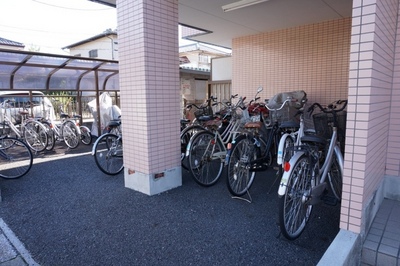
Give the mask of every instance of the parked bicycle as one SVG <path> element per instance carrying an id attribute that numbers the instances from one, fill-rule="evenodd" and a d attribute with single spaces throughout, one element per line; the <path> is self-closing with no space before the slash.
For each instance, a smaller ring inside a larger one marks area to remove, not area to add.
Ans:
<path id="1" fill-rule="evenodd" d="M 13 136 L 26 142 L 30 149 L 35 152 L 39 152 L 44 151 L 46 147 L 48 142 L 48 137 L 46 132 L 46 128 L 40 122 L 36 121 L 32 118 L 28 117 L 29 112 L 24 108 L 18 111 L 18 114 L 14 114 L 14 118 L 16 122 L 15 125 L 11 119 L 13 115 L 9 110 L 13 104 L 13 100 L 7 100 L 1 104 L 2 109 L 1 109 L 3 121 L 1 124 L 3 133 L 10 136 Z"/>
<path id="2" fill-rule="evenodd" d="M 61 121 L 60 123 L 55 122 L 45 118 L 39 118 L 40 120 L 46 127 L 51 129 L 48 134 L 49 136 L 50 142 L 46 149 L 51 150 L 54 148 L 56 141 L 64 141 L 68 148 L 75 149 L 79 144 L 81 140 L 85 145 L 90 145 L 92 141 L 92 137 L 89 128 L 85 126 L 81 126 L 75 121 L 82 117 L 78 115 L 74 115 L 72 118 L 67 114 L 61 111 L 60 115 Z"/>
<path id="3" fill-rule="evenodd" d="M 253 183 L 256 172 L 264 171 L 273 165 L 273 160 L 275 153 L 277 144 L 281 135 L 279 124 L 279 120 L 272 117 L 276 117 L 276 113 L 283 109 L 287 104 L 297 99 L 288 98 L 277 108 L 268 107 L 268 103 L 258 106 L 260 120 L 256 122 L 249 122 L 244 125 L 244 131 L 236 138 L 232 142 L 231 148 L 226 158 L 227 170 L 227 183 L 228 189 L 232 195 L 239 197 L 247 193 Z M 269 112 L 268 124 L 265 123 L 263 114 Z M 258 92 L 263 90 L 259 87 Z"/>
<path id="4" fill-rule="evenodd" d="M 33 162 L 33 157 L 32 153 L 30 149 L 26 143 L 16 138 L 8 137 L 0 138 L 0 177 L 7 179 L 12 179 L 19 178 L 23 176 L 28 173 L 32 166 Z"/>
<path id="5" fill-rule="evenodd" d="M 309 219 L 314 205 L 321 202 L 334 205 L 340 202 L 342 193 L 343 165 L 343 157 L 338 140 L 338 131 L 343 132 L 345 128 L 345 123 L 347 100 L 331 104 L 326 108 L 322 107 L 319 103 L 315 103 L 308 109 L 311 113 L 316 107 L 322 112 L 313 116 L 316 134 L 318 135 L 306 135 L 300 140 L 304 145 L 292 147 L 296 151 L 292 157 L 284 159 L 284 171 L 278 191 L 280 199 L 279 208 L 279 224 L 282 234 L 288 239 L 293 240 L 299 237 L 303 231 Z"/>
<path id="6" fill-rule="evenodd" d="M 112 133 L 105 133 L 98 138 L 94 144 L 92 150 L 92 154 L 94 157 L 96 164 L 100 170 L 106 174 L 111 175 L 116 175 L 120 173 L 124 168 L 123 163 L 123 155 L 122 134 L 117 135 Z"/>
<path id="7" fill-rule="evenodd" d="M 226 145 L 233 139 L 234 139 L 243 125 L 245 120 L 248 119 L 247 109 L 244 104 L 245 96 L 243 99 L 241 96 L 236 104 L 229 104 L 221 123 L 220 121 L 213 120 L 209 121 L 207 128 L 209 129 L 198 132 L 191 138 L 187 147 L 186 156 L 188 156 L 189 164 L 189 169 L 195 181 L 202 186 L 211 186 L 217 182 L 222 173 L 225 162 L 225 158 L 227 154 L 227 150 Z M 229 121 L 223 122 L 226 117 L 230 117 Z"/>

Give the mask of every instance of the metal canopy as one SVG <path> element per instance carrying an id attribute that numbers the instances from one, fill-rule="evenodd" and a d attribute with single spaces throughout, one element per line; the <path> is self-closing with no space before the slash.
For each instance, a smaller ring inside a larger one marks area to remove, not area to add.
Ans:
<path id="1" fill-rule="evenodd" d="M 55 91 L 119 91 L 118 61 L 67 56 L 14 50 L 0 49 L 0 90 L 24 90 Z"/>

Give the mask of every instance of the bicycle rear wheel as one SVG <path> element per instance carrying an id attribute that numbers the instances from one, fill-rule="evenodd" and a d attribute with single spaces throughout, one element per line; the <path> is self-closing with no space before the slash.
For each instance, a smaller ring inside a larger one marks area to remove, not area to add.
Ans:
<path id="1" fill-rule="evenodd" d="M 280 198 L 279 207 L 279 223 L 282 234 L 289 240 L 293 240 L 299 237 L 303 231 L 310 216 L 313 206 L 308 204 L 307 203 L 307 198 L 312 188 L 312 183 L 310 177 L 310 164 L 309 157 L 303 154 L 294 164 L 292 172 L 289 176 L 285 195 Z"/>
<path id="2" fill-rule="evenodd" d="M 202 131 L 193 136 L 193 139 L 190 144 L 189 153 L 189 162 L 190 170 L 195 181 L 199 184 L 203 186 L 210 186 L 215 184 L 218 180 L 221 175 L 223 170 L 224 162 L 222 154 L 225 150 L 220 140 L 215 138 L 215 134 L 208 131 Z"/>
<path id="3" fill-rule="evenodd" d="M 8 137 L 0 139 L 0 177 L 7 179 L 13 179 L 21 177 L 28 173 L 32 166 L 33 162 L 33 156 L 31 151 L 27 144 L 19 140 L 14 138 L 9 138 Z"/>
<path id="4" fill-rule="evenodd" d="M 62 134 L 64 141 L 69 148 L 72 149 L 78 147 L 80 139 L 80 131 L 79 129 L 74 122 L 69 120 L 70 121 L 66 121 L 62 126 Z"/>
<path id="5" fill-rule="evenodd" d="M 123 152 L 122 137 L 118 137 L 117 135 L 110 133 L 101 135 L 98 140 L 95 142 L 93 150 L 94 150 L 94 156 L 96 164 L 100 170 L 106 174 L 111 175 L 116 175 L 120 173 L 123 169 Z"/>
<path id="6" fill-rule="evenodd" d="M 81 136 L 81 142 L 86 145 L 90 145 L 92 142 L 92 135 L 88 127 L 84 126 L 80 126 Z"/>
<path id="7" fill-rule="evenodd" d="M 232 195 L 239 197 L 243 195 L 248 191 L 252 184 L 256 173 L 254 171 L 250 171 L 251 165 L 251 161 L 257 159 L 256 148 L 253 141 L 247 137 L 242 135 L 235 139 L 229 159 L 228 166 L 227 179 L 227 183 L 228 189 Z"/>
<path id="8" fill-rule="evenodd" d="M 38 152 L 44 151 L 46 149 L 48 142 L 48 137 L 46 129 L 43 125 L 43 124 L 37 121 L 28 121 L 24 126 L 24 132 L 23 132 L 26 143 L 33 151 Z"/>

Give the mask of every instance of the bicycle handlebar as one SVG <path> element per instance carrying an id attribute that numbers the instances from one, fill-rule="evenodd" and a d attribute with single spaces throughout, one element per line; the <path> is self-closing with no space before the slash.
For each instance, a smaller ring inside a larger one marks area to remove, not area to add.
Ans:
<path id="1" fill-rule="evenodd" d="M 273 111 L 278 111 L 280 110 L 284 107 L 286 103 L 291 102 L 297 102 L 298 100 L 291 97 L 288 97 L 282 104 L 279 108 L 271 108 L 268 106 L 268 102 L 265 106 L 266 106 L 268 110 Z"/>
<path id="2" fill-rule="evenodd" d="M 321 104 L 317 103 L 312 104 L 308 109 L 307 112 L 309 112 L 311 115 L 314 110 L 316 106 L 317 107 L 323 112 L 326 113 L 336 113 L 342 111 L 346 108 L 348 101 L 349 100 L 339 100 L 334 103 L 343 106 L 339 109 L 336 109 L 336 105 L 332 104 L 329 104 L 327 108 L 326 107 L 322 107 Z"/>

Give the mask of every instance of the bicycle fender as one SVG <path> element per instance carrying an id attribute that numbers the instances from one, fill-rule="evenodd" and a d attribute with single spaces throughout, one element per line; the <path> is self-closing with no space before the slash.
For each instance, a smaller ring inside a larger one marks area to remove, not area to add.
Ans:
<path id="1" fill-rule="evenodd" d="M 98 137 L 93 145 L 91 155 L 95 155 L 97 146 L 99 141 L 101 140 L 104 135 L 111 135 L 118 136 L 112 133 L 106 133 L 102 135 L 101 135 Z"/>
<path id="2" fill-rule="evenodd" d="M 290 171 L 284 171 L 282 176 L 278 190 L 278 196 L 281 197 L 285 195 L 287 187 L 288 180 L 293 170 L 293 167 L 292 167 L 288 170 Z M 294 166 L 297 161 L 304 153 L 303 151 L 297 151 L 290 160 L 289 163 L 292 166 Z"/>
<path id="3" fill-rule="evenodd" d="M 290 134 L 286 133 L 285 134 L 284 133 L 280 139 L 278 147 L 277 158 L 277 163 L 278 165 L 282 165 L 283 161 L 283 152 L 286 139 L 289 135 Z"/>
<path id="4" fill-rule="evenodd" d="M 186 148 L 186 152 L 185 156 L 189 156 L 190 152 L 190 149 L 193 144 L 193 139 L 195 139 L 195 137 L 199 134 L 204 132 L 202 131 L 198 131 L 200 132 L 195 133 L 190 139 L 188 144 Z"/>

